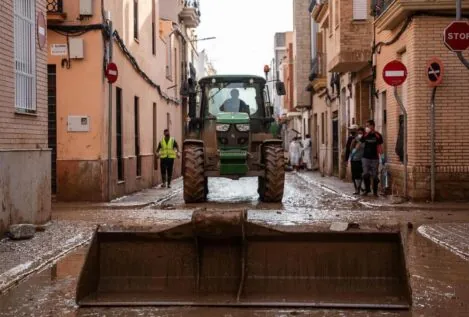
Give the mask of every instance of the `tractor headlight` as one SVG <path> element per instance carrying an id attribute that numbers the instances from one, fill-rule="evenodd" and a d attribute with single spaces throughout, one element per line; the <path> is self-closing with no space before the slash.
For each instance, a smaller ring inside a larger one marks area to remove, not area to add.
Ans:
<path id="1" fill-rule="evenodd" d="M 219 132 L 227 132 L 229 130 L 230 126 L 229 124 L 217 124 L 216 126 L 216 130 Z"/>
<path id="2" fill-rule="evenodd" d="M 246 132 L 250 131 L 250 125 L 248 124 L 237 124 L 236 127 L 239 132 Z"/>

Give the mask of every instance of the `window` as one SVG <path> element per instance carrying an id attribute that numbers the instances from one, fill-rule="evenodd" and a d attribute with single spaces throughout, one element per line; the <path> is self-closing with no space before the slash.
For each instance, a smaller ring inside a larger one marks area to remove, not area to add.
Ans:
<path id="1" fill-rule="evenodd" d="M 152 23 L 151 27 L 152 45 L 152 54 L 155 55 L 156 55 L 156 6 L 155 1 L 157 0 L 152 0 Z"/>
<path id="2" fill-rule="evenodd" d="M 134 114 L 135 136 L 135 145 L 136 167 L 136 173 L 137 177 L 141 176 L 141 167 L 140 144 L 140 140 L 139 113 L 139 97 L 134 97 Z"/>
<path id="3" fill-rule="evenodd" d="M 368 11 L 367 13 L 368 8 L 367 4 L 367 0 L 353 0 L 353 20 L 365 20 L 367 19 Z"/>
<path id="4" fill-rule="evenodd" d="M 122 89 L 117 87 L 116 90 L 116 153 L 118 172 L 118 181 L 124 181 L 123 149 L 122 146 L 123 142 L 122 135 Z"/>
<path id="5" fill-rule="evenodd" d="M 174 38 L 174 36 L 172 36 L 168 39 L 166 53 L 167 57 L 166 72 L 166 76 L 168 80 L 172 80 L 173 79 L 172 60 L 173 59 L 172 55 L 173 51 L 172 48 L 174 44 L 173 40 Z"/>
<path id="6" fill-rule="evenodd" d="M 36 0 L 14 0 L 14 37 L 15 47 L 14 51 L 15 55 L 15 105 L 16 109 L 23 112 L 36 112 L 36 102 L 35 98 L 36 92 L 35 67 L 35 4 Z"/>
<path id="7" fill-rule="evenodd" d="M 215 116 L 222 111 L 220 107 L 225 106 L 224 111 L 229 112 L 236 112 L 241 111 L 240 106 L 240 99 L 249 107 L 249 114 L 253 117 L 264 117 L 262 101 L 263 97 L 262 88 L 257 84 L 250 85 L 243 83 L 231 83 L 220 85 L 221 84 L 206 85 L 205 89 L 204 98 L 206 99 L 205 104 L 207 104 L 209 113 L 205 113 L 206 117 L 210 115 Z M 238 96 L 235 98 L 231 98 L 234 92 Z"/>
<path id="8" fill-rule="evenodd" d="M 139 27 L 138 10 L 138 0 L 134 0 L 134 6 L 133 4 L 134 10 L 134 39 L 137 40 L 139 39 Z"/>
<path id="9" fill-rule="evenodd" d="M 170 113 L 168 112 L 166 115 L 166 129 L 170 130 L 171 121 L 170 117 Z"/>

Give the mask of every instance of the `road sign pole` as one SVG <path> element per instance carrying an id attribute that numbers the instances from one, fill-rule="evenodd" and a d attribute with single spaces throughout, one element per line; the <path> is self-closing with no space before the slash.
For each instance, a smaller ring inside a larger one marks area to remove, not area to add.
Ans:
<path id="1" fill-rule="evenodd" d="M 112 199 L 112 98 L 113 92 L 112 87 L 112 83 L 109 81 L 108 87 L 109 93 L 108 117 L 108 198 L 110 202 Z M 113 37 L 112 22 L 109 17 L 110 38 L 109 41 L 109 59 L 108 63 L 112 62 L 113 50 Z"/>
<path id="2" fill-rule="evenodd" d="M 462 18 L 462 0 L 456 0 L 456 18 L 459 22 Z M 469 70 L 469 61 L 465 59 L 465 58 L 462 52 L 457 52 L 457 55 L 460 60 L 464 66 L 465 65 Z"/>
<path id="3" fill-rule="evenodd" d="M 403 139 L 404 147 L 404 198 L 408 199 L 408 189 L 407 185 L 408 181 L 407 180 L 408 176 L 407 169 L 408 171 L 407 139 L 407 112 L 405 107 L 398 93 L 398 88 L 396 85 L 394 88 L 394 96 L 400 107 L 400 108 L 404 115 L 404 141 Z"/>
<path id="4" fill-rule="evenodd" d="M 436 181 L 435 172 L 436 167 L 435 160 L 436 162 L 435 153 L 435 100 L 437 87 L 433 87 L 430 107 L 431 121 L 431 126 L 430 130 L 431 136 L 431 199 L 433 203 L 435 200 L 435 191 L 436 193 L 435 186 Z"/>

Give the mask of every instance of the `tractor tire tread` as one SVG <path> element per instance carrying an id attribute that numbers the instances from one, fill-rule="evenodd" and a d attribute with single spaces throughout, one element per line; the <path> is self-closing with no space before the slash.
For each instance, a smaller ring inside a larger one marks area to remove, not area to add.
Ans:
<path id="1" fill-rule="evenodd" d="M 260 197 L 262 201 L 267 202 L 281 202 L 283 198 L 284 190 L 285 175 L 284 164 L 284 156 L 283 149 L 279 146 L 268 145 L 264 147 L 265 170 L 265 175 L 261 189 Z"/>
<path id="2" fill-rule="evenodd" d="M 204 152 L 203 147 L 195 145 L 189 145 L 184 147 L 183 155 L 184 155 L 183 177 L 184 197 L 184 201 L 187 203 L 198 203 L 206 201 L 206 191 L 204 171 Z"/>

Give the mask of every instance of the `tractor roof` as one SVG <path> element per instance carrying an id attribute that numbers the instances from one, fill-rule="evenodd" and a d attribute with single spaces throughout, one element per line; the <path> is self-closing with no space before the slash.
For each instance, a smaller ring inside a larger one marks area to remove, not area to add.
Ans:
<path id="1" fill-rule="evenodd" d="M 209 76 L 201 78 L 199 82 L 202 83 L 206 83 L 211 82 L 213 78 L 214 79 L 218 82 L 243 82 L 248 81 L 252 79 L 256 82 L 260 83 L 265 84 L 266 80 L 262 77 L 255 75 L 215 75 L 213 76 Z"/>

